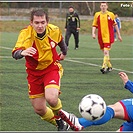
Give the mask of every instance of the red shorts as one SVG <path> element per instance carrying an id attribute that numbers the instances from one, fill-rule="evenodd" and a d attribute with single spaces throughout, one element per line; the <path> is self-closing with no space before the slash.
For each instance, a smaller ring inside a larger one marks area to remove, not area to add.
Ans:
<path id="1" fill-rule="evenodd" d="M 28 75 L 27 78 L 28 82 L 29 94 L 29 98 L 35 98 L 44 96 L 44 93 L 45 89 L 52 88 L 56 88 L 60 90 L 60 80 L 63 74 L 63 69 L 61 64 L 59 63 L 54 63 L 56 64 L 51 64 L 49 67 L 44 70 L 30 70 L 28 69 L 26 70 Z"/>
<path id="2" fill-rule="evenodd" d="M 100 43 L 99 46 L 100 44 L 100 49 L 103 49 L 101 50 L 106 49 L 110 49 L 111 48 L 111 44 L 109 43 Z"/>
<path id="3" fill-rule="evenodd" d="M 98 42 L 100 46 L 100 48 L 101 50 L 106 49 L 110 50 L 111 49 L 111 45 L 114 41 L 109 42 L 111 43 L 104 43 L 102 39 L 99 37 L 98 38 Z"/>

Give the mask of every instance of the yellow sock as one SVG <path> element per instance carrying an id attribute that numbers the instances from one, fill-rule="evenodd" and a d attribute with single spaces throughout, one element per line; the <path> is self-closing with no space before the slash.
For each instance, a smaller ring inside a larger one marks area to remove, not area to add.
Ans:
<path id="1" fill-rule="evenodd" d="M 56 126 L 57 125 L 55 120 L 53 111 L 48 107 L 47 106 L 47 111 L 45 115 L 41 117 L 41 119 L 46 121 Z"/>
<path id="2" fill-rule="evenodd" d="M 58 97 L 58 102 L 56 106 L 54 107 L 50 107 L 54 114 L 57 115 L 58 115 L 58 111 L 62 108 L 62 104 L 60 99 Z"/>
<path id="3" fill-rule="evenodd" d="M 110 57 L 108 55 L 108 64 L 107 65 L 109 68 L 113 66 L 112 65 L 110 61 Z"/>
<path id="4" fill-rule="evenodd" d="M 103 61 L 103 63 L 102 68 L 106 68 L 108 63 L 108 56 L 104 56 Z"/>

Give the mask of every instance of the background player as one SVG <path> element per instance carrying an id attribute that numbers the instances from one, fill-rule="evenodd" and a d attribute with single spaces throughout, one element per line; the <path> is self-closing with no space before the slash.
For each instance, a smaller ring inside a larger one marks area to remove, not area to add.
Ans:
<path id="1" fill-rule="evenodd" d="M 110 57 L 109 52 L 111 48 L 111 45 L 114 41 L 114 26 L 118 35 L 118 38 L 121 42 L 122 40 L 116 21 L 115 23 L 115 17 L 113 13 L 107 10 L 108 9 L 108 5 L 107 2 L 101 2 L 100 7 L 101 11 L 95 13 L 93 22 L 92 27 L 92 36 L 94 40 L 96 37 L 96 29 L 98 29 L 98 42 L 100 46 L 100 49 L 103 50 L 104 55 L 102 67 L 100 70 L 103 74 L 107 71 L 112 71 L 112 65 L 110 61 Z"/>
<path id="2" fill-rule="evenodd" d="M 66 32 L 65 37 L 65 42 L 68 47 L 69 45 L 69 40 L 71 36 L 71 34 L 73 34 L 75 42 L 75 50 L 79 48 L 79 34 L 80 24 L 80 20 L 78 15 L 77 12 L 76 13 L 73 7 L 74 6 L 70 6 L 69 9 L 69 11 L 66 15 L 66 21 L 65 28 Z"/>
<path id="3" fill-rule="evenodd" d="M 121 21 L 119 17 L 118 18 L 118 14 L 115 14 L 115 20 L 118 26 L 119 31 L 121 28 Z M 117 34 L 115 27 L 114 29 L 114 38 L 116 42 L 117 40 L 117 39 L 116 32 Z"/>

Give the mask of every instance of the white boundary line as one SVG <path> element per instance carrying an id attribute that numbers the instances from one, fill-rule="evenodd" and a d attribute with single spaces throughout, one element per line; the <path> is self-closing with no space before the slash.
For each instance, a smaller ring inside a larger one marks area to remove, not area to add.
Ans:
<path id="1" fill-rule="evenodd" d="M 80 61 L 76 61 L 79 59 L 82 60 L 80 59 L 92 60 L 96 59 L 94 60 L 102 60 L 102 58 L 67 58 L 64 60 L 71 62 L 73 62 L 86 65 L 90 66 L 101 67 L 100 65 L 89 63 L 84 62 Z M 133 58 L 111 58 L 111 60 L 133 60 Z M 119 71 L 123 71 L 127 73 L 131 73 L 132 75 L 133 72 L 132 71 L 122 70 L 124 69 L 113 68 L 113 70 Z M 11 50 L 12 48 L 0 46 L 0 48 L 7 49 L 7 50 Z M 12 56 L 0 56 L 0 58 L 12 58 Z M 75 61 L 75 59 L 76 59 L 76 60 Z"/>
<path id="2" fill-rule="evenodd" d="M 4 59 L 13 58 L 12 56 L 0 56 L 0 59 Z"/>
<path id="3" fill-rule="evenodd" d="M 67 56 L 65 60 L 71 60 L 75 61 L 76 60 L 103 60 L 103 58 L 70 58 L 68 57 L 67 59 Z M 111 58 L 111 60 L 129 60 L 129 61 L 133 60 L 133 58 Z M 2 59 L 7 58 L 12 58 L 12 56 L 0 56 L 0 58 L 4 58 Z M 91 64 L 91 63 L 90 62 L 90 64 Z"/>
<path id="4" fill-rule="evenodd" d="M 12 48 L 0 46 L 0 48 L 10 50 L 12 50 Z"/>
<path id="5" fill-rule="evenodd" d="M 103 58 L 66 58 L 68 59 L 72 60 L 70 59 L 75 60 L 103 60 Z M 111 58 L 111 60 L 133 60 L 133 58 Z"/>
<path id="6" fill-rule="evenodd" d="M 66 61 L 73 62 L 86 65 L 91 66 L 100 67 L 101 69 L 101 66 L 96 64 L 88 63 L 75 60 L 69 59 L 65 59 Z M 121 69 L 113 68 L 113 70 L 119 71 L 123 71 L 127 73 L 131 73 L 132 75 L 133 72 Z"/>

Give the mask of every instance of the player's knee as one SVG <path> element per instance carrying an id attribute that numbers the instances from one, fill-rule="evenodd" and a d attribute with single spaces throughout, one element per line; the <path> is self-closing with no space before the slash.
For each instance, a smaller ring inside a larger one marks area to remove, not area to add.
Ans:
<path id="1" fill-rule="evenodd" d="M 45 108 L 41 106 L 36 106 L 38 107 L 34 107 L 34 109 L 35 113 L 41 116 L 43 116 L 46 112 L 46 108 Z"/>
<path id="2" fill-rule="evenodd" d="M 108 51 L 104 51 L 104 55 L 107 56 L 109 54 Z"/>
<path id="3" fill-rule="evenodd" d="M 51 97 L 47 99 L 47 101 L 49 104 L 49 105 L 53 107 L 57 105 L 58 100 L 59 99 L 55 97 Z"/>
<path id="4" fill-rule="evenodd" d="M 121 104 L 119 103 L 121 102 L 116 102 L 115 104 L 111 105 L 108 106 L 110 107 L 114 110 L 115 116 L 113 117 L 117 118 L 122 119 L 124 118 L 124 110 Z"/>

